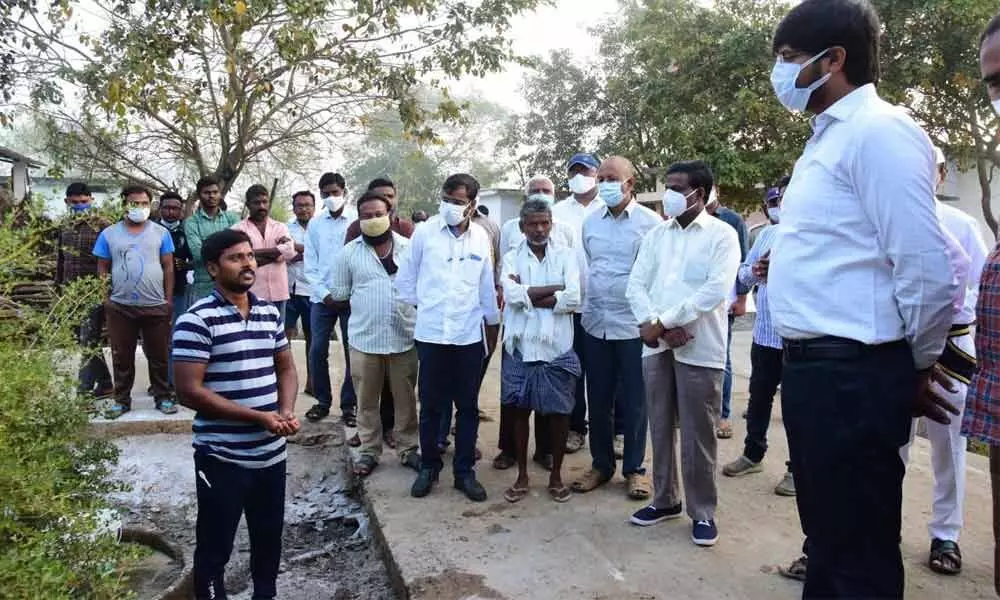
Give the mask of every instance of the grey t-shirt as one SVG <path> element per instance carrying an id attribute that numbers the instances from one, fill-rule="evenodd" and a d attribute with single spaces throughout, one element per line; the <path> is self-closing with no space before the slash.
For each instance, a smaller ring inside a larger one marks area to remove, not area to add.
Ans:
<path id="1" fill-rule="evenodd" d="M 174 245 L 169 231 L 158 224 L 147 221 L 143 230 L 136 234 L 130 233 L 123 222 L 116 223 L 101 231 L 92 253 L 99 258 L 111 261 L 112 290 L 110 300 L 116 303 L 133 306 L 159 306 L 166 303 L 163 281 L 163 270 L 160 262 L 162 255 L 174 253 Z"/>

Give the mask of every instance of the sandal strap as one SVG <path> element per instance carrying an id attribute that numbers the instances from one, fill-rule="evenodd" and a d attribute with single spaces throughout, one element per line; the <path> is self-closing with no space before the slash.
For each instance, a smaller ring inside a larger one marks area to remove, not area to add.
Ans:
<path id="1" fill-rule="evenodd" d="M 956 541 L 936 539 L 932 541 L 931 548 L 931 554 L 936 555 L 953 554 L 961 560 L 961 551 Z"/>

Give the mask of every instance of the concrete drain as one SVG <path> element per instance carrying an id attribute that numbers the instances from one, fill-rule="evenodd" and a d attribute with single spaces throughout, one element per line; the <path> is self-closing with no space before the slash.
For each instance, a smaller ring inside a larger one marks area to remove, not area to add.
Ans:
<path id="1" fill-rule="evenodd" d="M 121 543 L 136 544 L 153 550 L 154 554 L 141 561 L 130 570 L 129 577 L 132 589 L 140 600 L 187 600 L 193 596 L 193 574 L 191 557 L 179 545 L 169 542 L 160 531 L 139 527 L 123 527 L 120 536 Z"/>

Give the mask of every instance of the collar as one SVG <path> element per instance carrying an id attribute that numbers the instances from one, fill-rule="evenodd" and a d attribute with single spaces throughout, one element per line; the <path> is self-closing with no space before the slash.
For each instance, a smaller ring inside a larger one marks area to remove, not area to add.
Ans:
<path id="1" fill-rule="evenodd" d="M 820 133 L 834 121 L 846 121 L 856 112 L 870 102 L 879 98 L 875 84 L 866 84 L 854 90 L 840 99 L 822 113 L 813 117 L 810 122 L 815 134 Z"/>
<path id="2" fill-rule="evenodd" d="M 226 306 L 233 306 L 233 304 L 221 293 L 217 287 L 213 287 L 213 291 L 212 294 L 221 305 Z M 247 292 L 249 305 L 251 309 L 260 303 L 260 302 L 256 295 L 249 291 Z"/>
<path id="3" fill-rule="evenodd" d="M 709 214 L 707 210 L 703 208 L 695 218 L 688 226 L 687 228 L 682 227 L 676 218 L 672 218 L 667 221 L 667 227 L 673 229 L 684 231 L 696 225 L 701 229 L 705 229 L 707 222 L 718 217 Z"/>
<path id="4" fill-rule="evenodd" d="M 626 216 L 630 217 L 637 204 L 636 200 L 629 199 L 627 204 L 623 211 Z M 603 208 L 602 218 L 610 216 L 615 219 L 611 212 L 611 209 L 605 205 Z"/>
<path id="5" fill-rule="evenodd" d="M 323 218 L 333 221 L 338 220 L 346 220 L 347 216 L 347 204 L 341 209 L 340 217 L 335 217 L 331 214 L 329 210 L 324 207 L 322 215 Z"/>

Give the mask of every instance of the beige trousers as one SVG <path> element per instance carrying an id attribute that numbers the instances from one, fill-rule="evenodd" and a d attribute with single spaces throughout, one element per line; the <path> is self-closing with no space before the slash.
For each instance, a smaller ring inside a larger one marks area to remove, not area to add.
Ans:
<path id="1" fill-rule="evenodd" d="M 383 434 L 380 415 L 380 398 L 384 380 L 388 378 L 394 402 L 396 449 L 400 460 L 409 452 L 418 450 L 418 426 L 415 389 L 417 378 L 417 352 L 415 348 L 403 353 L 382 355 L 363 353 L 352 348 L 350 352 L 351 377 L 358 401 L 357 428 L 361 444 L 360 453 L 378 458 L 382 454 Z"/>

